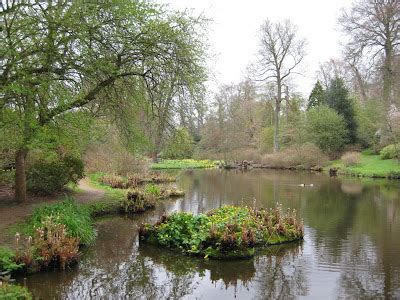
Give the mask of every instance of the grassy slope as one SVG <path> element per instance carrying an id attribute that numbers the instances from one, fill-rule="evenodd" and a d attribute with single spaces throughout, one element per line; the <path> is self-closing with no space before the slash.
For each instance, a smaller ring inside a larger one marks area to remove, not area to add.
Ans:
<path id="1" fill-rule="evenodd" d="M 371 155 L 368 151 L 364 151 L 361 155 L 360 163 L 354 166 L 350 166 L 346 167 L 340 159 L 331 162 L 327 169 L 332 168 L 338 168 L 340 174 L 352 175 L 356 176 L 375 177 L 400 177 L 400 165 L 397 160 L 392 159 L 386 160 L 382 160 L 379 155 Z"/>
<path id="2" fill-rule="evenodd" d="M 101 189 L 105 191 L 104 198 L 84 204 L 85 206 L 89 207 L 93 216 L 97 216 L 111 213 L 115 213 L 119 211 L 120 201 L 125 198 L 126 194 L 125 190 L 118 189 L 114 189 L 106 185 L 102 184 L 98 182 L 98 178 L 104 174 L 98 173 L 92 173 L 87 176 L 90 181 L 90 185 L 96 188 Z"/>
<path id="3" fill-rule="evenodd" d="M 151 169 L 186 169 L 207 168 L 212 168 L 216 166 L 217 161 L 207 160 L 181 159 L 183 160 L 164 160 L 158 163 L 154 163 L 151 165 Z"/>

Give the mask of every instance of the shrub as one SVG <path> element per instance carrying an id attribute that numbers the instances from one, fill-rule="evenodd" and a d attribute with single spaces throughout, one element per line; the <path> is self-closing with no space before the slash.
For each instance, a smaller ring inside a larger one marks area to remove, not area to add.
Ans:
<path id="1" fill-rule="evenodd" d="M 162 156 L 165 158 L 175 159 L 179 159 L 188 158 L 192 157 L 194 150 L 194 142 L 192 137 L 188 130 L 184 128 L 178 128 L 174 133 Z"/>
<path id="2" fill-rule="evenodd" d="M 341 150 L 347 141 L 347 133 L 346 124 L 343 117 L 334 110 L 323 105 L 307 111 L 307 129 L 310 140 L 319 147 L 322 151 L 333 154 Z"/>
<path id="3" fill-rule="evenodd" d="M 383 148 L 380 152 L 381 159 L 399 159 L 400 157 L 400 143 L 398 144 L 392 144 L 387 146 Z"/>
<path id="4" fill-rule="evenodd" d="M 48 157 L 43 157 L 41 154 L 38 159 L 31 163 L 28 169 L 27 176 L 27 188 L 34 193 L 51 194 L 62 189 L 69 182 L 77 183 L 79 179 L 83 178 L 84 174 L 84 169 L 83 162 L 78 158 L 71 156 L 67 156 L 63 157 L 51 155 Z"/>
<path id="5" fill-rule="evenodd" d="M 41 228 L 48 218 L 51 217 L 59 224 L 65 225 L 66 232 L 69 236 L 77 238 L 84 245 L 90 245 L 94 240 L 96 235 L 93 226 L 92 227 L 93 222 L 90 214 L 90 210 L 85 207 L 77 205 L 72 199 L 65 199 L 67 200 L 54 204 L 49 204 L 41 206 L 35 209 L 26 228 L 26 233 L 33 236 L 35 233 L 37 228 Z"/>
<path id="6" fill-rule="evenodd" d="M 101 131 L 107 134 L 99 141 L 90 145 L 84 155 L 85 168 L 87 172 L 93 173 L 97 172 L 110 173 L 108 174 L 115 173 L 119 175 L 126 176 L 131 173 L 144 173 L 148 171 L 150 160 L 144 156 L 132 154 L 126 146 L 126 144 L 121 142 L 117 129 L 112 127 L 107 124 L 107 128 L 102 129 Z M 140 143 L 140 139 L 135 139 L 135 147 L 136 151 Z"/>
<path id="7" fill-rule="evenodd" d="M 265 154 L 261 162 L 264 166 L 274 168 L 294 168 L 300 166 L 305 168 L 309 168 L 318 166 L 322 166 L 328 159 L 316 145 L 309 143 L 307 143 L 297 148 L 293 147 L 282 150 L 281 152 L 269 154 Z"/>
<path id="8" fill-rule="evenodd" d="M 342 155 L 341 159 L 345 166 L 352 166 L 357 165 L 360 161 L 361 156 L 359 152 L 347 152 Z"/>
<path id="9" fill-rule="evenodd" d="M 10 284 L 4 282 L 3 284 L 0 280 L 0 298 L 3 299 L 32 299 L 32 295 L 26 287 L 23 287 L 19 285 Z"/>
<path id="10" fill-rule="evenodd" d="M 272 151 L 273 149 L 273 141 L 274 133 L 274 129 L 271 125 L 271 127 L 267 127 L 263 128 L 259 134 L 259 142 L 261 150 L 265 152 Z"/>
<path id="11" fill-rule="evenodd" d="M 155 195 L 146 193 L 137 189 L 134 189 L 127 192 L 126 198 L 122 201 L 120 206 L 121 210 L 125 213 L 136 213 L 143 212 L 150 209 L 154 208 L 156 203 L 157 198 Z"/>

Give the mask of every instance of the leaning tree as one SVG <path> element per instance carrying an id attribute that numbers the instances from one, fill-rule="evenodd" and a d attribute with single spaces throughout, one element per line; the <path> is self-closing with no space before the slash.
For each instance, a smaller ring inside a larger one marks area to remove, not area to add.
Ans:
<path id="1" fill-rule="evenodd" d="M 118 90 L 130 85 L 125 83 L 134 82 L 145 90 L 146 99 L 153 100 L 152 93 L 167 74 L 190 74 L 204 71 L 202 64 L 203 47 L 200 39 L 196 34 L 196 28 L 203 20 L 193 18 L 185 13 L 170 12 L 160 6 L 144 1 L 132 1 L 88 3 L 69 1 L 7 1 L 0 6 L 0 60 L 1 64 L 0 79 L 0 122 L 2 139 L 6 137 L 9 145 L 15 152 L 16 179 L 15 183 L 16 197 L 19 201 L 26 201 L 26 158 L 29 151 L 35 147 L 35 140 L 45 128 L 67 113 L 84 110 L 89 106 L 100 104 L 108 99 L 107 95 L 118 97 Z M 194 79 L 202 80 L 203 76 L 193 76 Z"/>

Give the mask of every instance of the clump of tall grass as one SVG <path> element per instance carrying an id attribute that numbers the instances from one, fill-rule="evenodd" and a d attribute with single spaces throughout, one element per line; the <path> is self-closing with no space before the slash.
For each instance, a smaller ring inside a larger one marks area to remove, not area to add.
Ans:
<path id="1" fill-rule="evenodd" d="M 93 219 L 92 221 L 90 210 L 86 207 L 76 204 L 72 198 L 67 198 L 66 200 L 53 204 L 47 204 L 36 208 L 23 229 L 23 233 L 33 236 L 35 235 L 37 229 L 43 227 L 43 225 L 49 217 L 55 218 L 59 224 L 61 224 L 65 226 L 66 233 L 70 236 L 78 239 L 82 245 L 89 245 L 94 242 L 96 235 L 93 225 Z"/>

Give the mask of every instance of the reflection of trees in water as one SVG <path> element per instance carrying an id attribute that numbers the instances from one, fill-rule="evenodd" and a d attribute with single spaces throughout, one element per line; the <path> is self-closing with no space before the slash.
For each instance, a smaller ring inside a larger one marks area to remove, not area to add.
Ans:
<path id="1" fill-rule="evenodd" d="M 308 288 L 307 269 L 306 263 L 302 258 L 302 244 L 272 246 L 267 249 L 268 254 L 263 255 L 256 257 L 257 274 L 255 280 L 258 298 L 268 299 L 285 298 L 290 298 L 301 295 L 306 296 Z"/>
<path id="2" fill-rule="evenodd" d="M 158 247 L 144 244 L 139 247 L 139 250 L 142 255 L 151 259 L 153 263 L 163 267 L 166 271 L 175 276 L 188 276 L 193 277 L 197 274 L 203 278 L 208 270 L 210 274 L 210 281 L 214 283 L 219 280 L 223 281 L 226 287 L 231 286 L 237 286 L 239 282 L 246 286 L 253 277 L 255 273 L 254 263 L 252 259 L 247 260 L 227 261 L 207 260 L 200 257 L 191 257 L 176 251 L 165 249 Z"/>
<path id="3" fill-rule="evenodd" d="M 378 253 L 374 250 L 374 246 L 365 235 L 364 237 L 357 242 L 353 240 L 354 241 L 349 242 L 346 248 L 347 250 L 342 253 L 340 259 L 342 265 L 340 279 L 340 287 L 338 290 L 338 296 L 344 297 L 367 298 L 377 298 L 385 295 L 385 274 L 382 273 L 381 266 L 377 263 L 380 259 L 377 257 Z"/>
<path id="4" fill-rule="evenodd" d="M 270 297 L 296 295 L 304 295 L 307 290 L 306 276 L 303 268 L 297 267 L 293 270 L 292 268 L 294 260 L 298 260 L 298 257 L 302 251 L 302 243 L 296 243 L 273 246 L 261 249 L 255 259 L 246 260 L 228 261 L 205 260 L 197 257 L 190 257 L 178 252 L 160 249 L 161 248 L 149 245 L 142 245 L 138 248 L 141 254 L 150 258 L 153 263 L 162 267 L 168 272 L 170 277 L 176 280 L 187 281 L 186 289 L 195 288 L 189 286 L 196 274 L 203 278 L 206 274 L 210 274 L 209 281 L 213 283 L 220 281 L 224 284 L 226 288 L 231 287 L 236 291 L 240 288 L 244 288 L 249 289 L 249 284 L 255 281 L 258 283 L 258 291 L 257 295 L 263 295 Z M 181 290 L 177 289 L 178 294 L 181 295 L 190 292 L 187 290 Z M 184 288 L 180 285 L 175 285 L 175 288 L 179 287 Z M 174 280 L 170 282 L 174 285 Z"/>
<path id="5" fill-rule="evenodd" d="M 373 184 L 367 185 L 357 194 L 353 190 L 343 189 L 343 183 L 338 190 L 330 183 L 319 187 L 319 195 L 327 195 L 322 199 L 315 195 L 311 195 L 307 200 L 306 220 L 308 225 L 312 227 L 315 233 L 314 240 L 318 262 L 324 264 L 336 264 L 340 266 L 340 288 L 337 293 L 342 296 L 365 297 L 392 297 L 394 293 L 400 293 L 400 261 L 395 253 L 400 253 L 400 222 L 399 218 L 400 194 L 399 189 L 394 189 L 390 186 Z"/>

